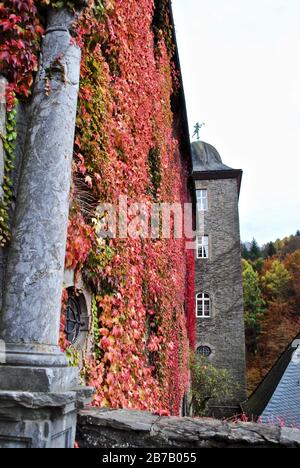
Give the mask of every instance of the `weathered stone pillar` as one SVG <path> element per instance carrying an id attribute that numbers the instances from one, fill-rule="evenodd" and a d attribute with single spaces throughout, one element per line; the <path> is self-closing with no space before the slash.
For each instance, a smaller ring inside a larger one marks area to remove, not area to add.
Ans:
<path id="1" fill-rule="evenodd" d="M 78 386 L 78 369 L 67 367 L 67 360 L 58 347 L 61 300 L 69 206 L 69 196 L 80 68 L 80 49 L 71 42 L 70 27 L 74 19 L 74 14 L 64 9 L 55 11 L 49 9 L 46 34 L 43 40 L 40 67 L 35 83 L 24 155 L 21 171 L 6 274 L 2 312 L 0 322 L 0 338 L 6 345 L 6 363 L 0 367 L 0 446 L 10 445 L 11 437 L 26 437 L 30 439 L 30 446 L 71 446 L 74 440 L 74 426 L 76 422 L 76 404 L 78 392 L 67 392 Z M 19 422 L 8 427 L 1 422 L 12 416 Z"/>
<path id="2" fill-rule="evenodd" d="M 14 365 L 66 365 L 65 359 L 58 349 L 59 326 L 69 203 L 69 195 L 74 137 L 80 64 L 80 49 L 70 43 L 70 34 L 68 29 L 73 18 L 72 13 L 62 10 L 49 13 L 48 27 L 43 43 L 40 68 L 34 88 L 33 101 L 23 164 L 21 174 L 6 275 L 6 281 L 0 327 L 0 338 L 6 342 L 8 352 L 7 363 Z"/>

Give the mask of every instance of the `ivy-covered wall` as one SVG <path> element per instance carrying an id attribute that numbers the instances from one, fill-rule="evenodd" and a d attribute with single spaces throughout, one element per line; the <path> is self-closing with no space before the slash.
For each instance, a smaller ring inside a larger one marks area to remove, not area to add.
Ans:
<path id="1" fill-rule="evenodd" d="M 120 196 L 126 196 L 129 203 L 183 203 L 189 201 L 188 182 L 188 156 L 180 151 L 175 130 L 171 102 L 177 94 L 183 92 L 179 88 L 178 71 L 174 63 L 175 42 L 167 0 L 90 0 L 74 26 L 74 40 L 82 50 L 81 81 L 76 128 L 73 167 L 73 181 L 70 197 L 70 216 L 65 268 L 75 269 L 92 291 L 94 354 L 85 359 L 82 375 L 88 383 L 96 388 L 95 405 L 103 407 L 123 407 L 149 410 L 163 414 L 178 414 L 188 383 L 188 362 L 189 344 L 194 345 L 194 253 L 185 249 L 185 239 L 151 239 L 142 237 L 121 239 L 102 239 L 97 236 L 100 221 L 95 211 L 100 203 L 112 203 L 118 206 Z M 42 0 L 4 0 L 0 5 L 0 69 L 10 81 L 7 95 L 9 112 L 13 108 L 15 97 L 29 99 L 34 76 L 37 70 L 39 46 L 45 23 L 43 18 L 45 6 L 72 8 L 78 2 Z M 9 242 L 6 226 L 0 225 L 2 236 Z M 45 93 L 52 92 L 45 82 Z M 60 344 L 68 346 L 63 337 Z"/>

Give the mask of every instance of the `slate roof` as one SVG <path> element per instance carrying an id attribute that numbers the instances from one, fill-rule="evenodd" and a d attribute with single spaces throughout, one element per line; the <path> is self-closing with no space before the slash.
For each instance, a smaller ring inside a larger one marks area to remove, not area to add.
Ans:
<path id="1" fill-rule="evenodd" d="M 238 187 L 238 196 L 240 192 L 243 171 L 240 169 L 233 169 L 223 163 L 218 151 L 211 145 L 202 141 L 198 141 L 191 144 L 191 148 L 193 168 L 193 180 L 228 179 L 237 179 Z"/>
<path id="2" fill-rule="evenodd" d="M 272 422 L 270 423 L 278 422 L 282 419 L 285 425 L 290 426 L 295 426 L 300 427 L 300 357 L 298 362 L 291 362 L 288 367 L 281 380 L 272 397 L 262 415 L 262 422 L 267 423 Z"/>
<path id="3" fill-rule="evenodd" d="M 192 143 L 192 150 L 193 168 L 194 172 L 199 171 L 228 171 L 233 169 L 223 164 L 223 163 L 221 158 L 217 150 L 211 145 L 202 141 L 199 141 Z"/>
<path id="4" fill-rule="evenodd" d="M 300 427 L 300 353 L 298 353 L 296 360 L 295 349 L 293 345 L 294 339 L 279 359 L 260 385 L 247 401 L 241 406 L 245 413 L 256 416 L 261 416 L 263 423 L 270 423 L 279 424 L 281 420 L 288 426 L 296 426 Z M 300 333 L 295 339 L 300 341 Z"/>

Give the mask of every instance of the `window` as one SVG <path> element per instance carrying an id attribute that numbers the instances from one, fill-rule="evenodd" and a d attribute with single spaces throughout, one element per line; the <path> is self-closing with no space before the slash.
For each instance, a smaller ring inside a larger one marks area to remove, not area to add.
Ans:
<path id="1" fill-rule="evenodd" d="M 212 353 L 212 351 L 210 347 L 206 346 L 199 346 L 196 351 L 197 356 L 202 357 L 209 357 Z"/>
<path id="2" fill-rule="evenodd" d="M 83 345 L 84 345 L 90 328 L 90 318 L 88 312 L 87 303 L 84 294 L 78 290 L 72 287 L 67 289 L 68 295 L 68 299 L 65 311 L 65 333 L 67 341 L 72 345 L 77 345 L 78 349 Z"/>
<path id="3" fill-rule="evenodd" d="M 196 190 L 197 194 L 197 207 L 199 211 L 207 211 L 208 209 L 208 193 L 207 189 Z"/>
<path id="4" fill-rule="evenodd" d="M 203 293 L 199 293 L 196 297 L 196 314 L 197 318 L 210 318 L 211 314 L 211 305 L 210 296 L 207 294 Z"/>
<path id="5" fill-rule="evenodd" d="M 209 258 L 209 237 L 205 235 L 206 236 L 197 236 L 197 258 L 200 259 L 204 259 Z"/>

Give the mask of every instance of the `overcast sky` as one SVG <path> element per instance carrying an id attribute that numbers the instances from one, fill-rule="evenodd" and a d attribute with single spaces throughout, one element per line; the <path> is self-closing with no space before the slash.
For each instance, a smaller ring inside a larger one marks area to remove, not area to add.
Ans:
<path id="1" fill-rule="evenodd" d="M 247 241 L 255 237 L 261 244 L 296 232 L 300 227 L 299 217 L 300 209 L 300 18 L 300 0 L 173 0 L 173 5 L 191 132 L 197 120 L 206 124 L 201 133 L 201 139 L 216 147 L 226 165 L 236 168 L 243 168 L 244 174 L 240 203 L 241 229 L 242 240 Z"/>

